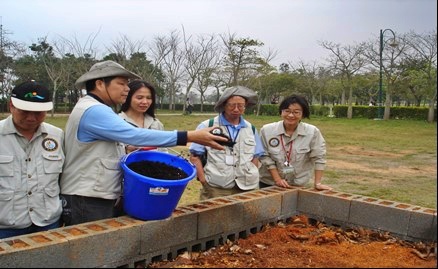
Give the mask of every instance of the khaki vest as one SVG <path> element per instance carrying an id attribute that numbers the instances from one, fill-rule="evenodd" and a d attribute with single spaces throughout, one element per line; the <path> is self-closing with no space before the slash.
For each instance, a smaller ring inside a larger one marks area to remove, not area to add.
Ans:
<path id="1" fill-rule="evenodd" d="M 65 146 L 66 158 L 60 183 L 61 187 L 61 194 L 76 195 L 107 199 L 117 199 L 121 194 L 121 187 L 122 173 L 120 165 L 120 159 L 124 154 L 124 148 L 122 143 L 111 141 L 104 141 L 82 142 L 77 139 L 78 128 L 81 117 L 87 109 L 95 105 L 103 105 L 99 102 L 90 96 L 85 96 L 79 100 L 69 117 L 66 125 L 65 136 Z"/>
<path id="2" fill-rule="evenodd" d="M 206 147 L 207 153 L 207 162 L 204 168 L 205 177 L 208 184 L 214 187 L 226 188 L 227 189 L 233 188 L 236 184 L 241 190 L 246 190 L 257 189 L 259 182 L 259 173 L 258 168 L 250 161 L 253 159 L 256 145 L 255 137 L 250 123 L 245 120 L 247 127 L 245 128 L 241 128 L 234 145 L 232 154 L 234 162 L 234 165 L 226 164 L 227 155 L 230 155 L 230 148 L 226 147 L 225 151 Z M 224 126 L 219 126 L 219 118 L 217 115 L 214 120 L 213 126 L 218 126 L 221 128 L 224 134 L 228 134 L 227 128 Z M 203 122 L 204 126 L 209 126 L 209 120 Z"/>
<path id="3" fill-rule="evenodd" d="M 11 115 L 7 119 L 0 121 L 0 228 L 13 228 L 19 229 L 28 227 L 33 223 L 39 226 L 46 226 L 58 221 L 62 211 L 62 207 L 59 197 L 60 188 L 58 182 L 64 160 L 64 153 L 62 148 L 63 142 L 63 130 L 47 123 L 42 123 L 40 127 L 34 135 L 28 146 L 29 150 L 27 154 L 17 140 L 16 130 L 12 121 Z"/>

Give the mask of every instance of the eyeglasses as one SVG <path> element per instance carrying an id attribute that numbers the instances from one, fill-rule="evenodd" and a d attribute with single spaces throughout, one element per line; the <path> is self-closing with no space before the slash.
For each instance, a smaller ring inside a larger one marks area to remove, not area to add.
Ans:
<path id="1" fill-rule="evenodd" d="M 297 111 L 293 111 L 288 109 L 283 109 L 282 112 L 283 114 L 288 115 L 293 114 L 295 116 L 300 116 L 302 115 L 302 111 L 296 110 Z"/>
<path id="2" fill-rule="evenodd" d="M 231 104 L 233 103 L 228 103 L 225 105 L 229 108 L 233 108 L 233 109 L 237 107 L 239 109 L 245 109 L 245 104 L 237 103 Z"/>

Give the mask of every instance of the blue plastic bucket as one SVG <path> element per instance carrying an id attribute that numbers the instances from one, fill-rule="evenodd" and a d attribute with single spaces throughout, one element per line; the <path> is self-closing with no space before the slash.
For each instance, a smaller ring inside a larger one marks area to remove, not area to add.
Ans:
<path id="1" fill-rule="evenodd" d="M 155 220 L 164 219 L 171 216 L 179 201 L 189 181 L 195 177 L 196 173 L 195 167 L 182 157 L 163 152 L 155 151 L 135 151 L 123 157 L 121 161 L 121 166 L 124 173 L 124 185 L 123 189 L 124 197 L 124 209 L 127 214 L 133 217 L 143 220 Z M 171 166 L 179 168 L 186 173 L 188 177 L 176 180 L 156 179 L 145 176 L 131 170 L 128 166 L 131 162 L 150 161 L 161 162 Z"/>

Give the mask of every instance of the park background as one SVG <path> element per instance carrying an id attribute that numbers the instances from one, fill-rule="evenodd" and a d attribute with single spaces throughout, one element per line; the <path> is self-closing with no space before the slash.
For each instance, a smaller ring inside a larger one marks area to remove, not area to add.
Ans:
<path id="1" fill-rule="evenodd" d="M 380 37 L 371 36 L 366 40 L 345 44 L 324 40 L 318 41 L 319 46 L 328 52 L 328 56 L 320 61 L 310 62 L 303 60 L 287 61 L 277 65 L 272 64 L 278 51 L 273 50 L 263 51 L 264 41 L 234 33 L 187 35 L 183 26 L 166 34 L 161 34 L 148 41 L 135 39 L 122 35 L 102 50 L 93 43 L 98 33 L 91 34 L 85 42 L 78 39 L 61 36 L 52 37 L 42 36 L 35 43 L 28 44 L 14 40 L 3 25 L 0 29 L 0 105 L 0 112 L 7 112 L 6 103 L 12 89 L 18 83 L 32 79 L 47 85 L 52 91 L 55 106 L 52 115 L 59 112 L 68 113 L 84 93 L 84 89 L 76 89 L 73 84 L 79 76 L 88 71 L 93 64 L 102 60 L 116 61 L 154 85 L 157 90 L 157 108 L 171 110 L 186 109 L 184 105 L 186 100 L 195 105 L 195 109 L 201 112 L 210 111 L 224 89 L 231 86 L 240 85 L 253 89 L 259 95 L 259 101 L 253 113 L 257 115 L 275 115 L 276 110 L 268 104 L 278 104 L 286 95 L 297 94 L 305 96 L 312 106 L 312 113 L 318 115 L 333 115 L 346 118 L 363 117 L 389 120 L 411 118 L 432 122 L 436 121 L 437 73 L 437 35 L 436 28 L 421 33 L 413 31 L 398 33 L 389 28 L 380 30 Z"/>
<path id="2" fill-rule="evenodd" d="M 99 5 L 98 1 L 30 1 L 19 0 L 3 2 L 0 17 L 0 119 L 8 114 L 7 104 L 12 88 L 19 83 L 33 79 L 47 85 L 52 91 L 55 107 L 46 119 L 63 129 L 68 114 L 85 91 L 74 87 L 74 82 L 95 63 L 102 60 L 114 60 L 153 84 L 157 90 L 157 111 L 167 130 L 180 129 L 194 129 L 199 122 L 210 117 L 215 103 L 225 88 L 237 85 L 247 86 L 257 92 L 259 100 L 256 106 L 246 110 L 245 116 L 259 128 L 266 123 L 278 120 L 278 104 L 286 95 L 297 94 L 305 96 L 311 104 L 311 119 L 305 120 L 320 127 L 327 140 L 329 165 L 325 176 L 328 182 L 340 190 L 436 208 L 436 132 L 437 60 L 436 1 L 383 0 L 367 1 L 251 1 L 253 9 L 244 8 L 248 1 L 234 1 L 230 10 L 230 1 L 199 1 L 193 6 L 193 1 L 125 1 L 122 14 L 119 1 L 105 1 L 106 5 Z M 193 115 L 186 115 L 185 105 L 187 98 L 195 105 Z M 72 23 L 74 31 L 79 31 L 80 35 L 71 35 L 68 23 Z M 281 20 L 268 19 L 274 14 L 278 17 L 282 14 Z M 167 16 L 175 7 L 177 16 Z M 157 21 L 166 27 L 151 26 Z M 205 5 L 214 9 L 203 13 Z M 211 27 L 212 22 L 219 22 L 220 27 Z M 206 15 L 215 19 L 199 20 Z M 313 17 L 316 12 L 323 12 L 322 16 Z M 170 22 L 175 18 L 181 18 L 178 23 Z M 124 30 L 114 35 L 119 26 Z M 110 16 L 115 8 L 118 16 Z M 94 15 L 79 19 L 90 12 Z M 198 25 L 208 30 L 198 31 Z M 189 15 L 193 11 L 197 12 L 196 17 Z M 281 12 L 269 12 L 279 8 Z"/>
<path id="3" fill-rule="evenodd" d="M 423 120 L 378 120 L 362 118 L 352 119 L 312 115 L 303 121 L 316 125 L 321 131 L 326 141 L 327 149 L 327 165 L 322 181 L 338 191 L 411 204 L 436 209 L 437 201 L 437 129 L 436 122 L 431 124 Z M 194 130 L 200 122 L 216 114 L 195 112 L 189 115 L 185 114 L 181 111 L 158 110 L 157 116 L 163 123 L 166 130 Z M 199 191 L 201 186 L 197 180 L 193 179 L 189 183 L 181 198 L 179 205 L 195 203 L 199 201 Z M 280 120 L 279 116 L 266 116 L 246 115 L 245 117 L 259 130 L 264 124 Z M 64 129 L 68 115 L 57 114 L 53 117 L 48 116 L 46 121 Z M 170 148 L 169 152 L 173 154 L 181 154 L 183 158 L 188 158 L 188 146 L 178 146 Z M 9 114 L 5 113 L 0 115 L 0 120 Z M 312 180 L 309 185 L 311 188 Z"/>

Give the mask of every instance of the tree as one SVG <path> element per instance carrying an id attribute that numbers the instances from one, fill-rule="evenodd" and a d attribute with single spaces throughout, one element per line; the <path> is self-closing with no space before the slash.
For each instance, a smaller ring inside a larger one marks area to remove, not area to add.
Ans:
<path id="1" fill-rule="evenodd" d="M 14 67 L 14 60 L 18 56 L 24 53 L 25 50 L 23 44 L 11 40 L 6 36 L 12 33 L 4 29 L 2 24 L 0 22 L 0 112 L 2 113 L 7 110 L 6 106 L 7 96 L 9 96 L 14 84 L 15 80 L 16 80 L 13 73 Z"/>
<path id="2" fill-rule="evenodd" d="M 419 65 L 418 71 L 422 73 L 426 79 L 426 94 L 428 101 L 429 105 L 428 122 L 434 122 L 434 111 L 437 98 L 437 33 L 436 29 L 430 33 L 422 34 L 417 34 L 413 32 L 407 35 L 407 42 L 414 52 L 416 52 L 407 57 L 417 59 L 424 64 Z"/>
<path id="3" fill-rule="evenodd" d="M 260 59 L 260 55 L 256 48 L 264 45 L 263 43 L 257 40 L 248 38 L 236 38 L 236 34 L 229 34 L 227 35 L 221 35 L 221 38 L 225 47 L 225 56 L 222 61 L 223 74 L 227 77 L 226 82 L 227 87 L 240 85 L 250 77 L 251 72 L 257 69 L 259 64 L 265 62 Z"/>
<path id="4" fill-rule="evenodd" d="M 173 111 L 174 107 L 176 94 L 180 91 L 180 83 L 183 76 L 183 71 L 184 56 L 183 52 L 180 47 L 181 39 L 180 34 L 176 31 L 172 31 L 169 37 L 163 36 L 158 36 L 154 38 L 151 49 L 154 59 L 154 65 L 158 66 L 163 72 L 165 76 L 164 84 L 162 88 L 165 89 L 165 93 L 169 98 L 169 109 Z"/>
<path id="5" fill-rule="evenodd" d="M 35 53 L 37 61 L 41 61 L 50 80 L 53 87 L 52 98 L 55 105 L 51 112 L 52 116 L 54 115 L 54 111 L 57 105 L 57 91 L 64 81 L 61 79 L 66 71 L 63 67 L 62 63 L 62 59 L 56 57 L 53 48 L 47 41 L 47 37 L 39 38 L 39 43 L 33 43 L 30 47 L 31 51 Z"/>
<path id="6" fill-rule="evenodd" d="M 314 62 L 311 64 L 304 63 L 302 60 L 300 60 L 297 67 L 293 68 L 293 72 L 297 77 L 297 88 L 301 91 L 302 95 L 306 96 L 310 104 L 312 104 L 316 102 L 317 97 L 319 97 L 320 88 L 319 87 L 317 73 L 320 67 Z"/>
<path id="7" fill-rule="evenodd" d="M 279 103 L 281 96 L 289 95 L 297 89 L 297 85 L 296 78 L 293 74 L 289 73 L 280 73 L 272 72 L 268 74 L 259 78 L 258 79 L 260 85 L 259 92 L 259 96 L 261 100 L 267 100 L 271 103 Z"/>
<path id="8" fill-rule="evenodd" d="M 378 69 L 382 68 L 384 81 L 386 81 L 386 88 L 381 90 L 385 93 L 385 106 L 383 118 L 385 120 L 389 120 L 390 116 L 390 110 L 392 103 L 393 96 L 396 92 L 395 86 L 400 78 L 401 73 L 403 73 L 403 67 L 400 63 L 403 59 L 404 51 L 407 49 L 406 42 L 403 42 L 404 38 L 401 34 L 394 33 L 395 39 L 393 38 L 382 40 L 383 44 L 381 44 L 375 40 L 370 41 L 366 45 L 367 48 L 364 53 L 365 57 L 368 59 L 369 65 Z M 380 60 L 380 51 L 382 49 L 382 57 Z"/>
<path id="9" fill-rule="evenodd" d="M 191 37 L 187 37 L 183 27 L 184 47 L 184 51 L 185 57 L 184 66 L 186 82 L 185 99 L 190 98 L 189 94 L 192 87 L 197 81 L 198 90 L 201 95 L 200 102 L 201 100 L 201 112 L 203 108 L 204 96 L 206 91 L 211 84 L 211 80 L 210 77 L 219 64 L 219 59 L 217 41 L 215 35 L 205 36 L 198 36 L 196 42 L 191 42 Z M 185 113 L 185 105 L 183 110 Z"/>
<path id="10" fill-rule="evenodd" d="M 89 70 L 91 66 L 97 62 L 96 57 L 98 50 L 95 44 L 95 40 L 97 37 L 99 32 L 95 33 L 91 33 L 83 43 L 75 36 L 69 39 L 61 36 L 53 42 L 53 47 L 56 52 L 56 54 L 62 57 L 62 66 L 65 71 L 62 77 L 64 90 L 64 96 L 68 97 L 68 102 L 69 110 L 71 110 L 81 96 L 84 89 L 77 89 L 74 84 L 77 79 L 83 74 Z"/>
<path id="11" fill-rule="evenodd" d="M 353 112 L 352 110 L 353 98 L 352 76 L 356 73 L 360 71 L 364 66 L 366 62 L 363 56 L 364 48 L 364 43 L 356 45 L 352 45 L 342 46 L 339 44 L 335 44 L 331 42 L 323 41 L 319 43 L 322 47 L 328 50 L 332 53 L 328 60 L 331 69 L 335 70 L 339 73 L 341 78 L 344 83 L 345 81 L 344 88 L 342 95 L 342 103 L 344 103 L 345 90 L 348 90 L 348 103 L 347 118 L 351 120 Z"/>

